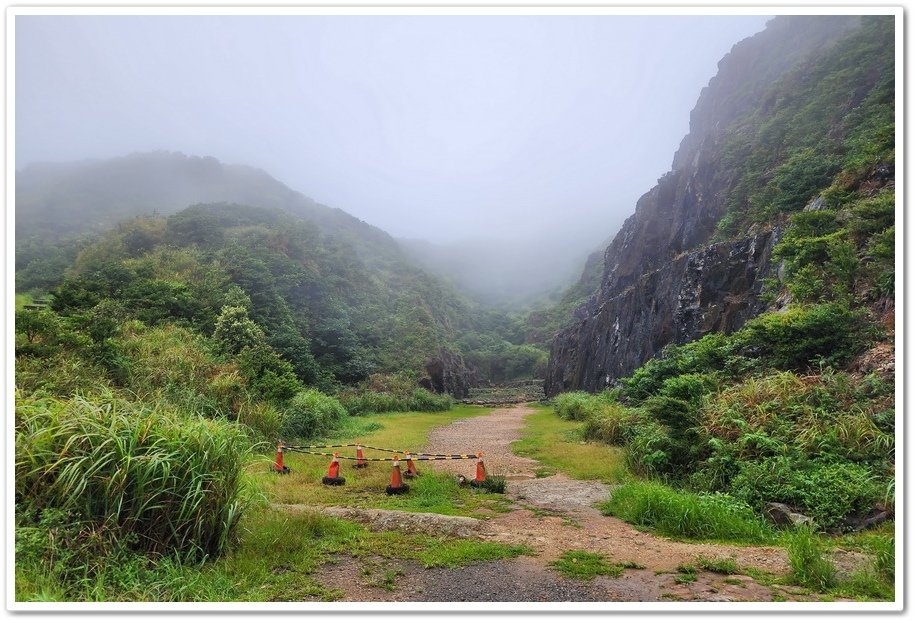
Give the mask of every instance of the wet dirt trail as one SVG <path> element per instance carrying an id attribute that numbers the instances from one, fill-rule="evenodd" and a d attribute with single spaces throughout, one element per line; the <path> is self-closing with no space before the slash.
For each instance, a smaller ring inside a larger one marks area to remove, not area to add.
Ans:
<path id="1" fill-rule="evenodd" d="M 696 582 L 678 582 L 677 566 L 695 564 L 698 557 L 734 559 L 739 568 L 753 567 L 783 576 L 789 570 L 785 550 L 777 547 L 749 547 L 714 544 L 684 543 L 642 532 L 614 517 L 602 515 L 593 505 L 609 498 L 611 486 L 600 482 L 573 480 L 562 474 L 536 479 L 537 461 L 512 454 L 511 443 L 521 437 L 525 417 L 534 411 L 524 405 L 497 409 L 483 416 L 456 421 L 431 433 L 424 451 L 448 453 L 472 449 L 482 451 L 488 474 L 506 475 L 511 510 L 486 519 L 479 533 L 481 539 L 531 547 L 535 555 L 474 565 L 456 570 L 441 569 L 429 570 L 407 563 L 398 568 L 402 576 L 393 590 L 352 583 L 357 571 L 342 564 L 327 580 L 345 592 L 344 600 L 365 601 L 732 601 L 810 600 L 811 596 L 799 595 L 790 587 L 764 586 L 745 575 L 725 575 L 698 570 Z M 588 581 L 564 579 L 547 564 L 568 550 L 583 550 L 603 554 L 612 562 L 635 562 L 644 569 L 626 569 L 621 577 L 600 576 Z M 474 470 L 464 461 L 430 461 L 427 469 L 466 475 Z"/>

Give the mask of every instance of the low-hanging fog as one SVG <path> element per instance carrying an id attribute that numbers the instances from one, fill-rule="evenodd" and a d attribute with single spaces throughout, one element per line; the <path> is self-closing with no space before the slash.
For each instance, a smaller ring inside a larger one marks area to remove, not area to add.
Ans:
<path id="1" fill-rule="evenodd" d="M 586 256 L 614 234 L 645 191 L 669 168 L 673 154 L 688 129 L 689 112 L 730 46 L 764 28 L 767 16 L 655 16 L 460 16 L 16 17 L 15 116 L 17 171 L 34 162 L 111 158 L 134 152 L 168 150 L 260 167 L 293 189 L 379 227 L 407 243 L 415 257 L 477 293 L 504 304 L 552 291 L 576 279 Z"/>

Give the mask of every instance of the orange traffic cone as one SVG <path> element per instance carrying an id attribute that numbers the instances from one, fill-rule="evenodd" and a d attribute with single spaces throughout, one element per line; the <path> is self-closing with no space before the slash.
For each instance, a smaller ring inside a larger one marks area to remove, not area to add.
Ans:
<path id="1" fill-rule="evenodd" d="M 404 477 L 408 479 L 412 479 L 418 475 L 418 473 L 412 459 L 412 454 L 408 451 L 405 458 L 406 458 L 407 468 L 405 472 Z"/>
<path id="2" fill-rule="evenodd" d="M 395 454 L 392 464 L 393 466 L 390 485 L 386 489 L 386 493 L 389 495 L 393 495 L 405 493 L 409 491 L 409 486 L 403 483 L 401 477 L 401 473 L 399 465 L 399 457 Z"/>
<path id="3" fill-rule="evenodd" d="M 482 457 L 483 455 L 480 451 L 477 454 L 478 459 L 476 469 L 476 475 L 474 479 L 470 482 L 471 485 L 477 487 L 481 486 L 487 477 Z"/>
<path id="4" fill-rule="evenodd" d="M 359 469 L 368 467 L 368 463 L 365 459 L 363 451 L 363 447 L 358 443 L 356 445 L 356 454 L 357 460 L 353 468 Z"/>
<path id="5" fill-rule="evenodd" d="M 283 458 L 283 446 L 281 442 L 277 446 L 277 450 L 275 458 L 275 463 L 271 466 L 270 470 L 277 473 L 282 474 L 287 474 L 290 472 L 290 468 L 284 465 Z"/>
<path id="6" fill-rule="evenodd" d="M 327 475 L 322 478 L 322 483 L 326 485 L 338 486 L 345 484 L 345 479 L 339 476 L 340 467 L 339 464 L 339 454 L 335 452 L 333 455 L 332 461 L 329 466 Z"/>

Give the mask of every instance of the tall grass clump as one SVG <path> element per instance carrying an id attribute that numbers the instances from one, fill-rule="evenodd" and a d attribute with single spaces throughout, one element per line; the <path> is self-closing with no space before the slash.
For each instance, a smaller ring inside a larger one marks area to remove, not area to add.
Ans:
<path id="1" fill-rule="evenodd" d="M 554 409 L 558 416 L 565 420 L 584 421 L 590 418 L 598 416 L 602 407 L 607 403 L 599 397 L 582 391 L 576 391 L 557 395 L 553 400 Z"/>
<path id="2" fill-rule="evenodd" d="M 447 394 L 437 394 L 423 388 L 417 388 L 411 394 L 408 400 L 408 411 L 434 412 L 447 411 L 451 409 L 454 403 L 452 397 Z"/>
<path id="3" fill-rule="evenodd" d="M 827 557 L 827 548 L 810 526 L 801 526 L 788 537 L 786 546 L 792 571 L 792 581 L 802 586 L 819 591 L 825 591 L 833 587 L 836 582 L 836 570 L 833 564 Z"/>
<path id="4" fill-rule="evenodd" d="M 413 411 L 422 412 L 437 412 L 450 410 L 454 405 L 452 397 L 446 394 L 437 394 L 423 388 L 415 388 L 407 393 L 394 393 L 387 391 L 378 391 L 364 388 L 359 390 L 342 393 L 339 397 L 341 403 L 350 415 L 358 416 L 376 413 L 407 412 Z"/>
<path id="5" fill-rule="evenodd" d="M 348 413 L 353 416 L 359 416 L 374 413 L 401 412 L 408 411 L 406 400 L 391 394 L 372 391 L 363 391 L 361 392 L 349 392 L 340 395 L 339 400 Z"/>
<path id="6" fill-rule="evenodd" d="M 677 491 L 663 484 L 645 481 L 636 481 L 621 486 L 615 490 L 610 500 L 601 507 L 603 512 L 620 518 L 630 523 L 651 528 L 666 536 L 748 543 L 768 543 L 774 539 L 773 529 L 760 517 L 745 505 L 724 494 L 702 495 Z"/>
<path id="7" fill-rule="evenodd" d="M 297 393 L 290 401 L 285 410 L 282 432 L 285 436 L 293 438 L 311 438 L 325 434 L 334 429 L 337 424 L 347 416 L 347 412 L 338 400 L 319 391 L 311 389 Z"/>
<path id="8" fill-rule="evenodd" d="M 146 408 L 111 398 L 90 402 L 78 396 L 69 400 L 24 398 L 16 402 L 16 481 L 17 524 L 25 525 L 46 515 L 50 509 L 84 525 L 84 534 L 112 535 L 138 551 L 157 554 L 179 553 L 195 559 L 220 554 L 230 542 L 243 508 L 243 464 L 250 450 L 244 430 L 229 423 L 184 416 L 161 407 Z"/>
<path id="9" fill-rule="evenodd" d="M 600 411 L 587 419 L 582 429 L 582 434 L 585 439 L 599 441 L 611 445 L 624 446 L 636 431 L 636 426 L 640 416 L 636 410 L 626 408 L 617 403 L 604 404 Z"/>

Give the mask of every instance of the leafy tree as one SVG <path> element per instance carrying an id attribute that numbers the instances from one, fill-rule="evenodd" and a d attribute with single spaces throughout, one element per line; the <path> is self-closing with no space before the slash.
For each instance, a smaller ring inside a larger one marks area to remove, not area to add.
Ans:
<path id="1" fill-rule="evenodd" d="M 254 397 L 276 403 L 284 403 L 302 389 L 302 385 L 297 378 L 291 364 L 283 360 L 267 345 L 262 343 L 254 346 L 244 348 L 239 354 L 237 359 L 240 371 L 247 380 L 249 390 Z"/>
<path id="2" fill-rule="evenodd" d="M 255 347 L 264 343 L 265 339 L 263 330 L 253 321 L 249 318 L 247 310 L 243 307 L 224 306 L 216 321 L 216 325 L 213 335 L 214 340 L 218 343 L 223 351 L 230 354 L 239 354 L 244 348 Z"/>

